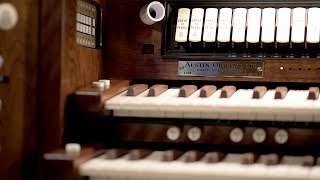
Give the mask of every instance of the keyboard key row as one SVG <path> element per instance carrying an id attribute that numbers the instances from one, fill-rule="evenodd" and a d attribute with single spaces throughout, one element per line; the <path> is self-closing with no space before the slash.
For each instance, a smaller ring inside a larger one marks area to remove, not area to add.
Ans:
<path id="1" fill-rule="evenodd" d="M 128 150 L 127 154 L 118 153 L 118 157 L 110 157 L 109 152 L 117 151 L 117 149 L 106 150 L 104 155 L 93 159 L 81 165 L 79 169 L 81 175 L 92 177 L 145 178 L 172 179 L 197 179 L 195 178 L 205 179 L 279 179 L 283 178 L 288 179 L 320 179 L 320 170 L 315 157 L 311 156 L 285 156 L 274 154 L 262 155 L 253 153 L 237 154 L 227 154 L 219 152 L 204 152 L 193 150 L 185 152 L 178 150 L 154 151 L 138 149 L 132 150 Z M 150 152 L 147 156 L 142 156 L 138 159 L 131 158 L 137 151 L 146 152 Z"/>
<path id="2" fill-rule="evenodd" d="M 269 90 L 265 87 L 256 87 L 253 89 L 237 89 L 233 86 L 225 86 L 217 90 L 216 86 L 205 86 L 199 89 L 193 85 L 188 85 L 181 88 L 172 88 L 168 89 L 162 86 L 154 87 L 150 89 L 144 88 L 139 95 L 137 92 L 135 96 L 128 96 L 130 89 L 138 87 L 134 84 L 129 90 L 105 102 L 105 108 L 108 110 L 113 110 L 115 116 L 151 117 L 168 118 L 194 118 L 211 119 L 244 120 L 284 121 L 313 121 L 320 122 L 320 110 L 319 87 L 312 87 L 308 90 L 290 90 L 286 87 L 279 87 Z M 157 96 L 150 96 L 150 90 L 160 88 L 162 93 Z"/>

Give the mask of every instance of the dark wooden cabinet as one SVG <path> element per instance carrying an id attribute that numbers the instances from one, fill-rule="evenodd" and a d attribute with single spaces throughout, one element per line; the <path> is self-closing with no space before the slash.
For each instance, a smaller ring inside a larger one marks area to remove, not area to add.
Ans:
<path id="1" fill-rule="evenodd" d="M 1 179 L 37 178 L 41 176 L 40 172 L 41 166 L 40 161 L 43 153 L 61 147 L 64 131 L 64 121 L 67 97 L 79 88 L 87 86 L 93 81 L 103 77 L 102 67 L 102 50 L 89 48 L 78 45 L 76 41 L 76 10 L 77 0 L 67 1 L 50 1 L 28 0 L 23 1 L 15 0 L 7 1 L 16 7 L 19 17 L 17 25 L 12 30 L 6 31 L 0 30 L 0 53 L 4 60 L 3 66 L 0 70 L 0 74 L 8 78 L 8 81 L 0 83 L 0 98 L 2 102 L 0 114 L 0 167 Z M 103 9 L 106 3 L 101 3 Z M 95 3 L 101 4 L 99 0 Z"/>

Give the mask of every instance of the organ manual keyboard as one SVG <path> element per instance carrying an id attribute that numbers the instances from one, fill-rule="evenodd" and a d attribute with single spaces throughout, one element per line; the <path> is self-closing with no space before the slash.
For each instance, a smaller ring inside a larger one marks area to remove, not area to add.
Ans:
<path id="1" fill-rule="evenodd" d="M 150 2 L 145 0 L 136 0 L 131 2 L 117 1 L 107 1 L 106 22 L 112 22 L 116 17 L 117 23 L 106 24 L 104 57 L 105 61 L 104 67 L 105 75 L 111 82 L 105 80 L 94 82 L 92 86 L 80 89 L 73 94 L 72 98 L 76 104 L 68 117 L 66 124 L 64 142 L 75 142 L 98 148 L 100 153 L 91 156 L 87 161 L 77 165 L 77 172 L 82 176 L 92 179 L 226 179 L 275 179 L 320 179 L 320 99 L 319 95 L 320 77 L 319 45 L 320 41 L 320 2 L 315 0 L 303 1 L 247 0 L 231 1 L 205 0 L 201 1 L 187 0 L 172 0 L 162 1 L 166 11 L 163 22 L 148 26 L 142 23 L 137 15 L 141 7 Z M 55 156 L 49 153 L 44 156 L 48 160 Z M 81 152 L 79 158 L 83 160 Z"/>

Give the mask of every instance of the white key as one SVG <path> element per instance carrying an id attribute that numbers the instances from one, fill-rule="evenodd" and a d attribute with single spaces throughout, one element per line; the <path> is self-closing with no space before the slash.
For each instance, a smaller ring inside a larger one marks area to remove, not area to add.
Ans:
<path id="1" fill-rule="evenodd" d="M 294 120 L 300 122 L 298 121 L 305 122 L 311 122 L 314 120 L 313 109 L 313 100 L 309 100 L 307 99 L 309 92 L 308 90 L 302 90 L 298 91 L 297 95 L 293 101 L 295 102 L 293 103 L 291 103 L 289 107 L 294 114 L 295 118 Z"/>
<path id="2" fill-rule="evenodd" d="M 77 22 L 76 25 L 76 30 L 79 31 L 80 31 L 80 23 Z"/>
<path id="3" fill-rule="evenodd" d="M 122 117 L 126 117 L 130 116 L 130 111 L 128 110 L 123 110 L 121 105 L 122 103 L 122 102 L 126 101 L 132 97 L 126 96 L 127 92 L 128 91 L 125 91 L 105 102 L 104 106 L 106 110 L 113 110 L 113 115 L 116 116 Z"/>
<path id="4" fill-rule="evenodd" d="M 275 117 L 273 113 L 272 112 L 272 108 L 275 101 L 274 97 L 275 95 L 275 90 L 268 90 L 262 99 L 252 99 L 250 102 L 251 109 L 256 115 L 256 120 L 267 120 L 271 121 L 275 120 Z"/>
<path id="5" fill-rule="evenodd" d="M 146 117 L 147 115 L 147 111 L 145 111 L 143 104 L 142 104 L 145 99 L 150 97 L 148 97 L 149 90 L 147 90 L 136 96 L 132 97 L 126 101 L 120 103 L 122 107 L 122 109 L 131 111 L 130 112 L 130 117 Z"/>
<path id="6" fill-rule="evenodd" d="M 291 9 L 289 8 L 281 8 L 277 10 L 277 29 L 276 42 L 281 43 L 289 43 L 290 32 L 291 20 Z"/>
<path id="7" fill-rule="evenodd" d="M 237 113 L 237 119 L 240 120 L 255 120 L 255 113 L 251 110 L 250 103 L 252 99 L 253 90 L 251 89 L 248 90 L 244 89 L 239 89 L 231 98 L 233 102 L 231 102 L 231 105 L 234 107 L 230 107 Z"/>
<path id="8" fill-rule="evenodd" d="M 95 36 L 95 28 L 92 28 L 92 36 Z"/>
<path id="9" fill-rule="evenodd" d="M 320 99 L 319 97 L 317 101 L 316 99 L 313 103 L 313 109 L 314 121 L 316 122 L 320 122 Z"/>
<path id="10" fill-rule="evenodd" d="M 308 43 L 319 43 L 320 41 L 320 23 L 318 18 L 320 17 L 320 8 L 319 8 L 313 7 L 315 8 L 309 8 L 308 11 L 307 29 L 307 33 L 306 40 Z"/>
<path id="11" fill-rule="evenodd" d="M 232 37 L 232 41 L 235 42 L 240 43 L 245 41 L 245 37 L 246 23 L 247 13 L 247 9 L 243 8 L 237 8 L 233 10 L 233 20 L 232 22 L 233 26 Z"/>
<path id="12" fill-rule="evenodd" d="M 190 9 L 186 8 L 180 8 L 178 11 L 177 24 L 176 28 L 175 41 L 178 42 L 187 42 L 188 37 L 188 33 L 190 17 Z"/>
<path id="13" fill-rule="evenodd" d="M 200 98 L 200 91 L 202 90 L 197 90 L 197 91 L 193 93 L 193 94 L 186 98 L 185 98 L 183 102 L 179 103 L 179 105 L 177 105 L 177 110 L 182 111 L 183 111 L 183 117 L 186 118 L 201 118 L 200 111 L 196 111 L 196 108 L 193 103 L 194 103 L 194 101 Z"/>
<path id="14" fill-rule="evenodd" d="M 206 8 L 205 19 L 204 29 L 203 36 L 203 41 L 206 42 L 215 42 L 216 40 L 217 23 L 218 13 L 218 9 L 216 8 L 208 8 L 207 10 Z"/>
<path id="15" fill-rule="evenodd" d="M 299 95 L 299 91 L 293 90 L 289 90 L 287 94 L 284 99 L 276 99 L 272 108 L 272 111 L 275 117 L 275 120 L 280 121 L 294 121 L 295 115 L 294 117 L 294 113 L 292 113 L 292 108 L 291 110 L 290 106 L 295 103 L 295 100 L 298 95 Z"/>
<path id="16" fill-rule="evenodd" d="M 206 155 L 200 161 L 189 163 L 184 162 L 185 155 L 179 157 L 176 161 L 170 162 L 164 162 L 160 160 L 163 156 L 163 151 L 156 151 L 143 159 L 135 161 L 128 161 L 128 157 L 127 155 L 119 159 L 113 160 L 108 160 L 103 156 L 92 159 L 80 165 L 79 170 L 80 174 L 84 176 L 104 177 L 136 179 L 182 179 L 201 179 L 208 180 L 212 179 L 233 180 L 239 179 L 243 180 L 247 179 L 252 180 L 268 180 L 283 179 L 290 180 L 307 179 L 309 178 L 313 180 L 319 179 L 320 175 L 319 167 L 312 167 L 310 168 L 301 166 L 301 157 L 284 157 L 279 165 L 272 166 L 268 166 L 261 164 L 245 165 L 241 164 L 243 158 L 241 154 L 227 154 L 223 161 L 218 163 L 206 163 Z"/>
<path id="17" fill-rule="evenodd" d="M 261 18 L 261 9 L 259 8 L 250 8 L 248 11 L 247 29 L 247 42 L 252 43 L 258 43 L 259 41 L 260 36 Z"/>
<path id="18" fill-rule="evenodd" d="M 193 103 L 193 107 L 194 106 L 196 111 L 200 112 L 201 118 L 206 119 L 218 119 L 219 117 L 219 113 L 217 110 L 216 112 L 214 108 L 211 107 L 214 107 L 220 99 L 221 90 L 217 90 L 216 92 L 209 97 L 207 98 L 200 98 L 196 99 Z"/>
<path id="19" fill-rule="evenodd" d="M 79 13 L 77 13 L 77 22 L 80 22 L 81 20 L 81 14 Z"/>
<path id="20" fill-rule="evenodd" d="M 320 178 L 320 166 L 315 166 L 311 168 L 309 175 L 309 179 L 312 180 L 319 180 Z"/>
<path id="21" fill-rule="evenodd" d="M 156 109 L 165 113 L 165 117 L 170 118 L 182 118 L 183 116 L 183 115 L 182 111 L 177 111 L 176 108 L 177 104 L 183 99 L 178 97 L 180 90 L 181 89 L 168 89 L 165 97 L 164 98 L 159 100 L 155 105 Z"/>
<path id="22" fill-rule="evenodd" d="M 219 100 L 216 105 L 216 111 L 218 111 L 220 115 L 219 118 L 222 119 L 236 120 L 240 118 L 238 118 L 238 113 L 240 112 L 238 108 L 239 107 L 241 106 L 242 102 L 246 100 L 244 97 L 246 97 L 247 90 L 243 89 L 239 89 L 229 98 L 224 98 Z"/>
<path id="23" fill-rule="evenodd" d="M 221 8 L 219 14 L 218 26 L 218 30 L 217 41 L 220 42 L 228 42 L 230 41 L 231 31 L 232 12 L 232 9 L 230 8 Z"/>
<path id="24" fill-rule="evenodd" d="M 228 171 L 228 176 L 234 177 L 245 176 L 247 169 L 242 165 L 243 155 L 241 154 L 233 154 L 231 153 L 226 155 L 222 162 L 219 163 L 220 168 L 221 167 L 223 173 L 224 170 L 224 173 L 226 169 L 230 169 L 232 171 Z"/>
<path id="25" fill-rule="evenodd" d="M 87 23 L 90 27 L 92 23 L 92 18 L 90 17 L 88 17 L 88 23 Z"/>
<path id="26" fill-rule="evenodd" d="M 286 174 L 286 176 L 290 178 L 302 179 L 307 178 L 310 172 L 310 168 L 308 167 L 303 167 L 304 157 L 300 156 L 285 156 L 281 159 L 283 160 L 279 163 L 281 164 L 279 165 L 286 164 L 288 165 L 288 170 Z M 284 162 L 282 162 L 282 161 L 286 161 Z"/>
<path id="27" fill-rule="evenodd" d="M 106 110 L 110 110 L 121 109 L 120 104 L 120 102 L 124 101 L 124 100 L 129 97 L 127 95 L 126 97 L 127 91 L 125 91 L 116 96 L 105 102 L 105 108 Z"/>
<path id="28" fill-rule="evenodd" d="M 265 43 L 270 43 L 274 42 L 275 36 L 276 11 L 275 8 L 264 8 L 262 11 L 262 28 L 261 41 Z"/>
<path id="29" fill-rule="evenodd" d="M 292 11 L 292 24 L 291 41 L 294 43 L 304 43 L 305 37 L 306 18 L 306 9 L 304 8 L 294 8 Z"/>
<path id="30" fill-rule="evenodd" d="M 203 19 L 204 15 L 204 9 L 202 8 L 196 8 L 192 9 L 191 21 L 190 23 L 189 40 L 191 42 L 200 42 L 202 38 Z"/>

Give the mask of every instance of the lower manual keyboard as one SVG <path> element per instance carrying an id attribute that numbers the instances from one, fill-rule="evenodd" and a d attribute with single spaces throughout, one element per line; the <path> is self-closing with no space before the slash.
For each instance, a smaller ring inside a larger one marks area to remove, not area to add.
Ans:
<path id="1" fill-rule="evenodd" d="M 223 180 L 307 180 L 320 180 L 320 166 L 318 165 L 305 166 L 307 158 L 300 156 L 287 156 L 279 157 L 279 162 L 273 162 L 275 154 L 271 155 L 261 155 L 256 159 L 254 163 L 250 163 L 244 164 L 244 154 L 227 154 L 218 162 L 212 162 L 212 153 L 204 153 L 197 156 L 189 152 L 184 153 L 175 160 L 171 161 L 164 161 L 163 157 L 168 151 L 153 151 L 151 154 L 139 160 L 130 160 L 130 154 L 126 154 L 117 159 L 108 159 L 106 154 L 88 161 L 82 164 L 79 169 L 81 175 L 90 177 L 91 180 L 102 179 L 124 179 L 128 180 L 133 179 L 154 179 L 161 180 L 168 179 L 195 180 L 193 179 L 210 180 L 214 179 Z M 198 156 L 199 160 L 195 160 Z"/>

